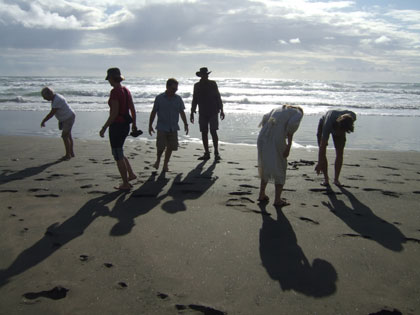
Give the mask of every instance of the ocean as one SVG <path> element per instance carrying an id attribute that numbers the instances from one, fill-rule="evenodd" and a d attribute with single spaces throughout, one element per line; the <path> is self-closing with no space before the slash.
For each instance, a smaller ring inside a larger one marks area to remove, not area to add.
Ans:
<path id="1" fill-rule="evenodd" d="M 219 138 L 223 143 L 255 145 L 259 130 L 258 124 L 263 115 L 275 107 L 285 104 L 300 105 L 306 114 L 294 138 L 294 147 L 316 148 L 316 126 L 321 115 L 331 109 L 348 109 L 354 111 L 358 117 L 355 126 L 355 132 L 347 137 L 347 148 L 400 151 L 420 151 L 420 83 L 400 83 L 317 81 L 272 79 L 239 79 L 210 77 L 218 83 L 222 97 L 226 119 L 220 123 Z M 47 122 L 47 128 L 40 128 L 40 122 L 50 109 L 50 103 L 42 99 L 40 92 L 44 86 L 49 86 L 65 97 L 77 116 L 73 132 L 74 138 L 85 139 L 99 139 L 98 132 L 106 119 L 109 110 L 107 102 L 111 88 L 108 82 L 98 77 L 0 77 L 0 134 L 31 135 L 51 137 L 59 137 L 55 117 Z M 123 83 L 132 93 L 138 116 L 138 126 L 145 132 L 141 139 L 155 139 L 147 134 L 149 116 L 155 96 L 165 90 L 166 79 L 146 78 L 128 78 Z M 199 78 L 177 78 L 179 82 L 178 94 L 183 98 L 188 118 L 191 104 L 193 85 Z M 200 141 L 198 124 L 190 125 L 190 135 L 185 135 L 181 129 L 179 133 L 181 141 Z"/>

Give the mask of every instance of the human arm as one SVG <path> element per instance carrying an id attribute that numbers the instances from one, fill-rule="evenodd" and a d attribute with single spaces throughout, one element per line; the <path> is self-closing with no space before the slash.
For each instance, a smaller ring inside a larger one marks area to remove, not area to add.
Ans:
<path id="1" fill-rule="evenodd" d="M 151 135 L 155 132 L 152 125 L 153 125 L 154 120 L 156 115 L 156 111 L 152 110 L 151 115 L 150 113 L 149 124 L 149 135 Z"/>
<path id="2" fill-rule="evenodd" d="M 182 111 L 181 110 L 180 115 L 181 118 L 184 123 L 184 129 L 186 133 L 187 136 L 189 131 L 189 130 L 186 116 L 184 111 Z"/>
<path id="3" fill-rule="evenodd" d="M 220 93 L 218 89 L 217 83 L 215 81 L 214 85 L 215 84 L 216 101 L 217 101 L 219 112 L 220 110 L 220 116 L 221 120 L 224 120 L 225 116 L 223 108 L 223 104 Z"/>
<path id="4" fill-rule="evenodd" d="M 293 135 L 294 134 L 290 133 L 287 136 L 287 142 L 286 147 L 283 153 L 283 157 L 286 158 L 289 156 L 292 143 Z"/>
<path id="5" fill-rule="evenodd" d="M 45 117 L 42 121 L 41 123 L 41 127 L 45 127 L 45 122 L 52 118 L 55 114 L 57 112 L 58 108 L 52 108 L 51 110 Z"/>
<path id="6" fill-rule="evenodd" d="M 114 99 L 111 99 L 110 102 L 110 112 L 109 116 L 107 120 L 100 131 L 100 133 L 99 133 L 101 137 L 104 137 L 105 132 L 108 127 L 114 122 L 117 117 L 119 113 L 119 104 L 118 100 Z"/>
<path id="7" fill-rule="evenodd" d="M 130 114 L 131 112 L 132 121 L 133 119 L 132 126 L 132 131 L 136 131 L 137 130 L 136 119 L 136 112 L 134 104 L 130 93 L 129 99 L 129 103 L 128 103 Z"/>
<path id="8" fill-rule="evenodd" d="M 190 121 L 193 125 L 194 121 L 194 114 L 196 113 L 196 109 L 198 104 L 197 89 L 197 85 L 194 85 L 193 99 L 192 100 L 190 116 Z"/>

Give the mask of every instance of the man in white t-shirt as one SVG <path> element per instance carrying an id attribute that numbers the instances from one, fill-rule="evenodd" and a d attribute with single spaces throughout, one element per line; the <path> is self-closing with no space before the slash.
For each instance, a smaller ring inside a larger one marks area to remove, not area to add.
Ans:
<path id="1" fill-rule="evenodd" d="M 75 113 L 67 103 L 65 99 L 62 95 L 54 93 L 54 91 L 48 87 L 42 88 L 41 94 L 44 99 L 51 102 L 51 110 L 41 122 L 41 127 L 45 127 L 45 122 L 47 121 L 55 115 L 55 116 L 59 122 L 59 129 L 62 130 L 62 138 L 64 143 L 66 155 L 61 158 L 64 160 L 68 160 L 74 156 L 73 145 L 73 141 L 71 133 L 72 128 L 75 121 Z"/>

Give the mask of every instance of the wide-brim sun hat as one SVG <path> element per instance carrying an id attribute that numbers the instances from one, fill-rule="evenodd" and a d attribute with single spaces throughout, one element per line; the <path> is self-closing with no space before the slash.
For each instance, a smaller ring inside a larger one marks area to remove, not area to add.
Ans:
<path id="1" fill-rule="evenodd" d="M 204 76 L 202 75 L 207 75 L 211 73 L 211 71 L 208 71 L 207 67 L 202 67 L 197 73 L 196 71 L 196 75 L 199 77 Z"/>
<path id="2" fill-rule="evenodd" d="M 105 79 L 105 80 L 109 80 L 109 78 L 118 79 L 122 80 L 121 81 L 125 79 L 124 76 L 121 75 L 121 72 L 119 68 L 109 68 L 107 71 L 107 75 Z"/>

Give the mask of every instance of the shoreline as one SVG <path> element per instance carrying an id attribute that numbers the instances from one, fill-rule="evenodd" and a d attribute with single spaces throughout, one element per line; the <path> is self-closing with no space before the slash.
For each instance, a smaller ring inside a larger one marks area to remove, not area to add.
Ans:
<path id="1" fill-rule="evenodd" d="M 257 154 L 254 147 L 221 145 L 222 162 L 196 160 L 203 153 L 200 145 L 182 142 L 179 150 L 173 153 L 167 174 L 151 168 L 155 158 L 154 141 L 127 142 L 125 153 L 138 177 L 130 194 L 113 190 L 120 178 L 106 140 L 75 140 L 75 158 L 64 162 L 57 161 L 64 149 L 61 139 L 17 136 L 0 136 L 0 145 L 6 149 L 0 159 L 0 194 L 2 198 L 0 209 L 0 223 L 3 234 L 0 244 L 0 304 L 5 314 L 108 314 L 168 314 L 212 312 L 216 314 L 267 314 L 271 313 L 304 314 L 367 314 L 396 309 L 404 314 L 416 314 L 420 309 L 420 273 L 418 269 L 420 234 L 418 205 L 420 198 L 420 152 L 372 151 L 354 150 L 346 152 L 341 178 L 344 188 L 333 187 L 330 191 L 321 186 L 322 177 L 315 174 L 313 164 L 317 153 L 292 148 L 283 196 L 292 204 L 279 210 L 270 203 L 258 204 Z M 274 194 L 274 185 L 268 184 L 267 193 L 272 200 Z M 334 152 L 328 151 L 331 171 Z"/>
<path id="2" fill-rule="evenodd" d="M 420 117 L 359 116 L 355 125 L 355 132 L 348 135 L 346 149 L 353 149 L 395 151 L 420 152 L 420 137 L 416 137 L 420 132 Z M 60 135 L 55 118 L 49 119 L 44 129 L 39 126 L 42 119 L 48 112 L 6 111 L 1 111 L 0 122 L 0 135 L 20 135 L 24 136 L 31 135 L 46 137 L 59 137 Z M 219 123 L 219 140 L 225 143 L 256 144 L 259 130 L 258 125 L 261 119 L 261 115 L 233 114 L 226 113 L 227 118 Z M 99 138 L 98 133 L 108 114 L 107 112 L 77 112 L 75 125 L 73 129 L 73 138 L 95 140 Z M 316 138 L 316 130 L 320 115 L 305 115 L 293 141 L 299 146 L 310 149 L 317 147 Z M 190 125 L 190 134 L 186 137 L 183 130 L 179 130 L 179 140 L 200 143 L 201 136 L 197 123 Z M 147 141 L 154 140 L 154 137 L 150 137 L 147 132 L 149 113 L 138 112 L 138 126 L 144 133 L 140 138 Z M 329 147 L 333 148 L 332 142 Z"/>

